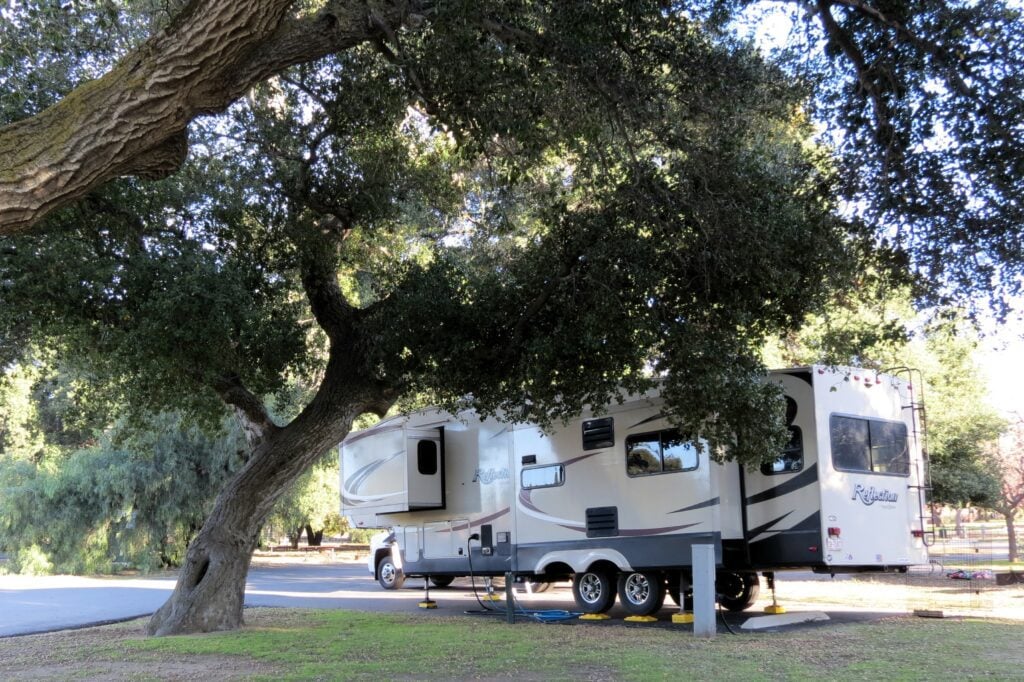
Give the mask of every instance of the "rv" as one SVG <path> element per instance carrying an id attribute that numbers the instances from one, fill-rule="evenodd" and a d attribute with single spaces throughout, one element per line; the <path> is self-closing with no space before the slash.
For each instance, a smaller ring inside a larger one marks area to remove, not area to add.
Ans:
<path id="1" fill-rule="evenodd" d="M 383 588 L 398 589 L 406 576 L 418 576 L 443 587 L 459 576 L 511 576 L 538 583 L 571 579 L 577 607 L 585 613 L 606 612 L 618 597 L 625 611 L 642 616 L 660 609 L 667 591 L 677 603 L 688 596 L 693 545 L 714 546 L 718 603 L 734 612 L 749 607 L 758 596 L 760 572 L 772 579 L 776 570 L 809 569 L 820 572 L 905 571 L 909 565 L 927 563 L 926 499 L 927 481 L 921 410 L 908 377 L 847 368 L 809 367 L 772 371 L 767 379 L 780 385 L 785 396 L 790 442 L 776 459 L 750 471 L 734 462 L 716 463 L 692 437 L 674 428 L 656 391 L 613 404 L 546 431 L 536 426 L 427 410 L 387 419 L 366 430 L 350 434 L 340 446 L 342 512 L 354 527 L 390 527 L 388 542 L 375 546 L 369 566 Z"/>

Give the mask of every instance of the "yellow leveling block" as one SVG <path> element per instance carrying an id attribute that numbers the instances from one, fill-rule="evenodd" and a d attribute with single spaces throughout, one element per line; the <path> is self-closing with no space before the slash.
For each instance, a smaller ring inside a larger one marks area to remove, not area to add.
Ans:
<path id="1" fill-rule="evenodd" d="M 418 603 L 419 608 L 426 609 L 436 609 L 438 604 L 433 600 L 426 600 Z"/>
<path id="2" fill-rule="evenodd" d="M 607 614 L 601 613 L 596 613 L 594 614 L 584 614 L 579 617 L 580 620 L 591 620 L 595 621 L 600 620 L 606 620 L 610 618 Z"/>
<path id="3" fill-rule="evenodd" d="M 674 613 L 672 616 L 672 622 L 675 624 L 692 624 L 694 621 L 694 617 L 692 613 Z"/>
<path id="4" fill-rule="evenodd" d="M 640 622 L 645 623 L 656 622 L 659 620 L 655 617 L 650 615 L 636 615 L 632 616 L 629 616 L 624 619 L 627 622 Z"/>
<path id="5" fill-rule="evenodd" d="M 782 606 L 777 604 L 772 604 L 764 607 L 764 612 L 770 614 L 782 614 L 786 613 L 786 609 Z"/>

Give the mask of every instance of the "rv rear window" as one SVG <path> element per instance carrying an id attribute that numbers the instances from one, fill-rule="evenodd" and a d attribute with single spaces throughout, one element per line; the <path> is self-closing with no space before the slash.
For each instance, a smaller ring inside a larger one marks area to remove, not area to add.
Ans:
<path id="1" fill-rule="evenodd" d="M 696 444 L 690 439 L 684 438 L 678 430 L 670 429 L 652 433 L 632 435 L 626 438 L 626 457 L 627 473 L 630 477 L 694 470 L 698 465 L 698 452 Z"/>
<path id="2" fill-rule="evenodd" d="M 761 465 L 761 472 L 766 475 L 800 472 L 803 467 L 803 442 L 801 428 L 794 426 L 789 426 L 790 439 L 782 452 L 781 456 L 770 462 L 766 462 Z"/>
<path id="3" fill-rule="evenodd" d="M 892 474 L 905 476 L 909 474 L 909 455 L 906 425 L 901 422 L 893 422 L 832 415 L 830 421 L 832 456 L 834 467 L 839 470 Z"/>
<path id="4" fill-rule="evenodd" d="M 564 465 L 558 464 L 523 469 L 521 473 L 521 483 L 523 489 L 530 489 L 560 486 L 564 483 Z"/>

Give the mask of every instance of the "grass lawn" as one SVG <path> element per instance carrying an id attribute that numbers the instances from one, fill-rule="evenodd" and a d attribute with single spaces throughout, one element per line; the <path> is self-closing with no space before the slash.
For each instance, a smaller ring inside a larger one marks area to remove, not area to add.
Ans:
<path id="1" fill-rule="evenodd" d="M 850 625 L 827 624 L 780 633 L 723 635 L 709 641 L 696 640 L 686 629 L 615 624 L 543 624 L 528 622 L 508 626 L 499 618 L 439 616 L 435 614 L 394 615 L 284 609 L 254 609 L 246 612 L 247 627 L 237 632 L 155 639 L 141 635 L 142 621 L 83 630 L 0 640 L 0 675 L 7 679 L 122 679 L 135 680 L 202 679 L 420 679 L 513 678 L 519 680 L 580 679 L 829 679 L 943 680 L 983 677 L 990 679 L 1024 679 L 1024 625 L 1019 621 L 898 618 Z"/>

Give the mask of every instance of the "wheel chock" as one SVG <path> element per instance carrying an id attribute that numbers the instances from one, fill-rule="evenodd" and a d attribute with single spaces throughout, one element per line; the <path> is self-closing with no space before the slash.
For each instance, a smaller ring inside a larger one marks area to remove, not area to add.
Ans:
<path id="1" fill-rule="evenodd" d="M 786 613 L 786 609 L 782 606 L 777 604 L 772 604 L 767 606 L 763 608 L 764 613 L 771 614 L 782 614 Z"/>
<path id="2" fill-rule="evenodd" d="M 578 617 L 580 620 L 597 621 L 606 620 L 611 617 L 604 613 L 595 613 L 593 614 L 584 614 Z"/>
<path id="3" fill-rule="evenodd" d="M 673 613 L 672 616 L 672 622 L 675 624 L 692 624 L 694 621 L 694 617 L 692 613 Z"/>
<path id="4" fill-rule="evenodd" d="M 627 622 L 634 622 L 645 623 L 656 622 L 659 620 L 654 616 L 648 615 L 632 615 L 634 616 L 629 616 L 624 619 Z"/>
<path id="5" fill-rule="evenodd" d="M 432 600 L 425 600 L 418 603 L 418 607 L 422 609 L 436 609 L 437 605 L 436 601 Z"/>

